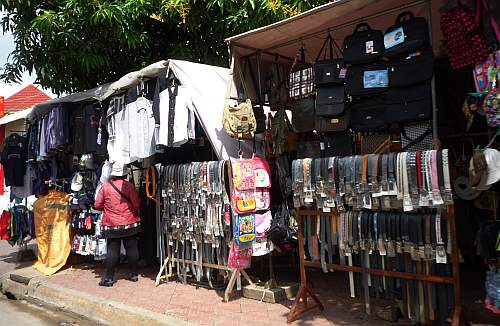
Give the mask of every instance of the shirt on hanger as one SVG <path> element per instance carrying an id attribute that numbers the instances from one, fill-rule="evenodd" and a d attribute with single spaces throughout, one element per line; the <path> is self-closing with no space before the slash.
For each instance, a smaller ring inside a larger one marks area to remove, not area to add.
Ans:
<path id="1" fill-rule="evenodd" d="M 190 93 L 188 88 L 184 86 L 175 86 L 163 90 L 160 94 L 160 124 L 158 136 L 158 144 L 170 147 L 178 147 L 188 142 L 189 139 L 195 139 L 195 117 Z"/>

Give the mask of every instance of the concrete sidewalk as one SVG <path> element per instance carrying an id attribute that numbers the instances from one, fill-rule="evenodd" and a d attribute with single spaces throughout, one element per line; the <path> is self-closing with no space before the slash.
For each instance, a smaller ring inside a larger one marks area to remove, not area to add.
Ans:
<path id="1" fill-rule="evenodd" d="M 240 297 L 236 292 L 229 303 L 222 303 L 223 292 L 210 289 L 201 288 L 172 281 L 156 287 L 154 283 L 155 271 L 151 269 L 142 271 L 139 282 L 133 283 L 125 280 L 125 269 L 122 267 L 117 274 L 117 281 L 113 287 L 108 288 L 97 286 L 103 269 L 99 264 L 85 266 L 80 265 L 74 268 L 68 268 L 50 277 L 42 277 L 31 268 L 15 272 L 9 277 L 19 281 L 4 280 L 4 291 L 16 292 L 16 296 L 38 301 L 85 316 L 99 323 L 105 324 L 186 325 L 247 325 L 250 321 L 252 325 L 286 325 L 286 318 L 292 303 L 290 300 L 276 304 L 270 304 Z M 387 326 L 391 323 L 364 315 L 364 303 L 351 299 L 340 289 L 326 279 L 324 283 L 316 283 L 316 292 L 326 307 L 324 311 L 316 310 L 307 313 L 293 325 L 358 325 Z"/>

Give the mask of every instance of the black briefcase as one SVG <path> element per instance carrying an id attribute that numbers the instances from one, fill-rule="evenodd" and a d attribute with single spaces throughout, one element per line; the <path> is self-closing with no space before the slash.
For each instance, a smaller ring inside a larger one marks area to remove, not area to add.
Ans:
<path id="1" fill-rule="evenodd" d="M 405 87 L 430 81 L 432 79 L 434 72 L 434 58 L 432 50 L 428 50 L 426 51 L 420 51 L 413 55 L 404 58 L 394 59 L 388 62 L 389 70 L 389 81 L 390 87 Z"/>
<path id="2" fill-rule="evenodd" d="M 354 146 L 353 135 L 349 130 L 344 132 L 339 132 L 324 134 L 323 137 L 324 147 L 324 151 L 325 157 L 344 156 L 349 156 L 354 154 Z"/>
<path id="3" fill-rule="evenodd" d="M 319 132 L 338 132 L 347 130 L 349 126 L 350 122 L 350 109 L 347 107 L 342 116 L 335 117 L 331 117 L 315 116 L 315 130 Z"/>
<path id="4" fill-rule="evenodd" d="M 345 62 L 352 64 L 360 64 L 372 62 L 379 60 L 384 55 L 384 38 L 383 33 L 379 30 L 373 30 L 367 23 L 362 23 L 357 25 L 353 33 L 344 39 L 343 48 L 344 49 L 343 54 Z"/>
<path id="5" fill-rule="evenodd" d="M 424 84 L 414 85 L 413 86 L 396 88 L 390 88 L 387 94 L 387 123 L 402 123 L 429 120 L 432 115 L 432 108 L 431 85 L 429 82 Z"/>
<path id="6" fill-rule="evenodd" d="M 385 95 L 381 95 L 358 99 L 353 99 L 350 109 L 351 111 L 351 128 L 356 131 L 369 131 L 382 130 L 386 128 L 387 124 L 385 100 Z"/>
<path id="7" fill-rule="evenodd" d="M 306 132 L 313 131 L 315 127 L 315 101 L 312 97 L 307 99 L 297 100 L 292 101 L 292 127 L 295 132 Z"/>
<path id="8" fill-rule="evenodd" d="M 345 109 L 345 104 L 344 85 L 336 85 L 334 86 L 329 86 L 321 87 L 317 89 L 316 100 L 316 115 L 326 117 L 335 117 L 340 116 L 344 113 Z"/>
<path id="9" fill-rule="evenodd" d="M 412 52 L 428 48 L 430 44 L 429 39 L 429 29 L 426 19 L 422 17 L 415 17 L 413 13 L 406 11 L 397 16 L 395 24 L 388 29 L 384 35 L 385 56 L 389 58 L 400 56 L 404 56 Z"/>
<path id="10" fill-rule="evenodd" d="M 351 96 L 365 96 L 382 93 L 388 89 L 389 83 L 389 77 L 388 68 L 385 62 L 378 62 L 364 65 L 353 65 L 348 68 L 346 78 L 346 93 Z"/>
<path id="11" fill-rule="evenodd" d="M 330 34 L 329 34 L 318 54 L 314 66 L 315 87 L 336 84 L 343 84 L 345 79 L 346 70 L 346 66 L 342 56 L 342 51 Z M 327 58 L 327 53 L 329 49 L 329 58 Z M 321 54 L 324 54 L 322 59 L 320 60 Z M 334 52 L 336 57 L 334 59 Z"/>

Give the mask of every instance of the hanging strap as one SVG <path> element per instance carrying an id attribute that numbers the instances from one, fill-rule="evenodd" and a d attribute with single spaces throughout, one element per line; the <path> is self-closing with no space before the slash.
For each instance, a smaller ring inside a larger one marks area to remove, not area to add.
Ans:
<path id="1" fill-rule="evenodd" d="M 495 33 L 496 38 L 498 44 L 500 41 L 500 28 L 497 23 L 494 17 L 490 14 L 488 4 L 486 0 L 476 0 L 476 14 L 475 19 L 476 17 L 476 22 L 479 27 L 481 20 L 481 9 L 484 8 L 484 9 L 488 16 L 489 16 L 491 25 Z"/>
<path id="2" fill-rule="evenodd" d="M 343 56 L 343 52 L 335 40 L 331 35 L 330 33 L 329 33 L 322 46 L 317 56 L 316 57 L 315 62 L 318 62 L 322 54 L 323 54 L 323 60 L 327 60 L 327 52 L 329 52 L 329 58 L 330 60 L 334 59 L 334 53 L 335 51 L 335 56 L 336 58 L 340 58 Z M 328 43 L 328 50 L 326 47 Z"/>
<path id="3" fill-rule="evenodd" d="M 159 205 L 160 205 L 160 203 L 156 197 L 156 170 L 154 166 L 150 166 L 146 171 L 146 177 L 145 175 L 146 181 L 146 194 L 149 199 L 155 202 Z M 150 192 L 149 183 L 150 179 L 149 174 L 151 173 L 152 188 L 152 192 Z"/>

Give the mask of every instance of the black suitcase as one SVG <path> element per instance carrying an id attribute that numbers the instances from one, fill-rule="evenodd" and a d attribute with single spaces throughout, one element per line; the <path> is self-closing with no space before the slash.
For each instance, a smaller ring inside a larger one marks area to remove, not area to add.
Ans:
<path id="1" fill-rule="evenodd" d="M 338 117 L 329 117 L 315 116 L 315 130 L 319 132 L 339 132 L 347 130 L 349 126 L 350 122 L 350 109 L 347 107 L 343 115 Z"/>
<path id="2" fill-rule="evenodd" d="M 432 108 L 431 85 L 430 83 L 421 84 L 407 87 L 395 88 L 391 88 L 387 93 L 387 123 L 400 123 L 413 122 L 425 120 L 429 120 L 432 116 Z"/>
<path id="3" fill-rule="evenodd" d="M 329 86 L 321 87 L 317 89 L 316 100 L 316 115 L 326 117 L 335 117 L 340 116 L 344 113 L 345 109 L 345 102 L 344 85 L 336 85 L 334 86 Z"/>
<path id="4" fill-rule="evenodd" d="M 378 62 L 376 63 L 361 65 L 353 65 L 348 68 L 346 78 L 346 93 L 351 96 L 365 96 L 382 93 L 388 90 L 389 83 L 388 68 L 385 62 Z"/>
<path id="5" fill-rule="evenodd" d="M 343 48 L 344 49 L 343 54 L 345 62 L 352 64 L 360 64 L 372 62 L 379 60 L 384 55 L 384 38 L 383 33 L 379 30 L 373 30 L 367 23 L 363 23 L 357 25 L 353 33 L 344 39 Z"/>
<path id="6" fill-rule="evenodd" d="M 432 50 L 425 51 L 420 51 L 414 55 L 398 59 L 394 59 L 388 62 L 389 70 L 389 83 L 391 87 L 405 87 L 430 81 L 434 74 L 434 58 Z"/>
<path id="7" fill-rule="evenodd" d="M 342 53 L 339 47 L 331 35 L 329 34 L 318 54 L 315 62 L 314 69 L 315 87 L 337 84 L 343 84 L 345 79 L 346 69 L 345 63 L 342 57 Z M 329 49 L 329 57 L 327 60 L 327 52 Z M 322 54 L 324 54 L 323 59 L 319 60 Z M 336 57 L 334 59 L 334 51 Z M 328 44 L 328 50 L 326 47 Z"/>
<path id="8" fill-rule="evenodd" d="M 292 102 L 292 127 L 295 132 L 306 132 L 313 131 L 315 127 L 315 101 L 312 97 L 308 99 L 296 100 Z"/>
<path id="9" fill-rule="evenodd" d="M 381 95 L 358 99 L 353 99 L 350 109 L 351 111 L 351 128 L 356 131 L 369 131 L 382 130 L 387 127 L 386 108 L 386 101 L 385 94 Z"/>
<path id="10" fill-rule="evenodd" d="M 422 50 L 428 48 L 430 44 L 429 39 L 429 29 L 426 19 L 422 17 L 414 17 L 413 13 L 406 11 L 397 16 L 395 24 L 388 29 L 384 35 L 384 40 L 385 56 L 389 58 L 405 55 L 418 50 Z"/>

